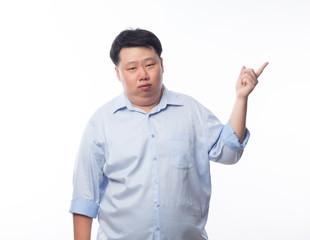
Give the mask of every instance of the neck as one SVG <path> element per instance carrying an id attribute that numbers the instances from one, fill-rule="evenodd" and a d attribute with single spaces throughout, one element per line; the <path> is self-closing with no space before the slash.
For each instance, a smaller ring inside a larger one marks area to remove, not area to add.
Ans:
<path id="1" fill-rule="evenodd" d="M 135 101 L 132 101 L 129 99 L 134 106 L 145 111 L 145 112 L 149 114 L 154 107 L 160 102 L 163 92 L 163 87 L 160 92 L 158 97 L 156 97 L 155 101 L 153 100 L 154 101 L 149 100 L 147 101 L 144 99 L 139 100 Z"/>

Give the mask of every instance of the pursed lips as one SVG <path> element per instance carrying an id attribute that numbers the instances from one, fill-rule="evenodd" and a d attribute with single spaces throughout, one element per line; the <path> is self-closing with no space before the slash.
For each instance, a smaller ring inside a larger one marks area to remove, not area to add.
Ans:
<path id="1" fill-rule="evenodd" d="M 151 84 L 145 84 L 141 85 L 138 87 L 144 90 L 146 90 L 150 88 L 151 86 Z"/>

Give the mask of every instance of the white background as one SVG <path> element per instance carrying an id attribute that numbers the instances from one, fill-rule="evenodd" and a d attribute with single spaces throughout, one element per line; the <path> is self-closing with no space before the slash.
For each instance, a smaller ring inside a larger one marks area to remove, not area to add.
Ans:
<path id="1" fill-rule="evenodd" d="M 256 69 L 266 61 L 271 62 L 260 78 L 260 83 L 250 97 L 248 116 L 248 126 L 252 135 L 242 159 L 238 164 L 231 166 L 211 164 L 213 191 L 207 230 L 211 240 L 273 240 L 310 239 L 310 190 L 309 123 L 310 79 L 309 75 L 310 53 L 310 2 L 306 0 L 209 1 L 123 0 L 90 1 L 48 0 L 27 1 L 1 0 L 0 5 L 0 190 L 0 239 L 72 239 L 72 218 L 68 211 L 71 199 L 71 185 L 74 162 L 83 130 L 91 114 L 101 105 L 123 91 L 116 78 L 113 65 L 109 58 L 109 52 L 112 41 L 119 32 L 130 27 L 138 27 L 152 30 L 162 40 L 165 70 L 164 77 L 165 84 L 169 89 L 192 95 L 216 114 L 224 123 L 228 120 L 234 100 L 234 85 L 242 65 Z M 94 223 L 94 232 L 98 226 Z"/>

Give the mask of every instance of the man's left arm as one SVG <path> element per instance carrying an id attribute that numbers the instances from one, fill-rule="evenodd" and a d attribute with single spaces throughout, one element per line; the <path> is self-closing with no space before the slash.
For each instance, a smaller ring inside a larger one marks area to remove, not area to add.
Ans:
<path id="1" fill-rule="evenodd" d="M 244 140 L 246 131 L 246 120 L 247 108 L 248 98 L 249 94 L 253 91 L 258 82 L 258 78 L 268 64 L 266 61 L 256 72 L 252 69 L 249 69 L 243 66 L 242 68 L 236 84 L 236 98 L 234 106 L 229 121 L 232 128 L 236 134 L 241 144 Z"/>

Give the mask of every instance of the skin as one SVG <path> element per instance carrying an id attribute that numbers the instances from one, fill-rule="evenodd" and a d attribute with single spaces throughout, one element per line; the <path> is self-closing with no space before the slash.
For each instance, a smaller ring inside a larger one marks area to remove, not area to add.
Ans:
<path id="1" fill-rule="evenodd" d="M 116 74 L 118 79 L 122 84 L 125 92 L 128 98 L 134 106 L 143 110 L 148 113 L 150 113 L 153 107 L 158 104 L 162 96 L 163 78 L 164 67 L 163 66 L 163 60 L 156 53 L 153 48 L 137 47 L 131 48 L 123 48 L 120 53 L 120 62 L 115 68 Z M 266 61 L 256 72 L 252 69 L 249 69 L 243 66 L 242 68 L 236 84 L 236 99 L 230 118 L 230 123 L 241 144 L 243 141 L 245 136 L 246 124 L 246 118 L 248 97 L 258 83 L 258 78 L 268 64 Z M 73 214 L 74 232 L 74 240 L 90 240 L 91 234 L 92 218 L 77 214 Z"/>
<path id="2" fill-rule="evenodd" d="M 73 214 L 73 218 L 74 236 L 74 240 L 90 240 L 91 236 L 91 231 L 92 223 L 93 219 L 89 217 L 82 215 L 77 214 Z"/>
<path id="3" fill-rule="evenodd" d="M 115 68 L 116 74 L 118 79 L 122 84 L 125 92 L 128 98 L 133 105 L 145 111 L 145 112 L 150 113 L 153 107 L 157 105 L 161 98 L 163 84 L 162 86 L 164 68 L 163 67 L 163 60 L 157 54 L 153 48 L 139 47 L 134 47 L 130 48 L 123 48 L 120 53 L 120 60 L 119 64 Z"/>
<path id="4" fill-rule="evenodd" d="M 236 83 L 236 98 L 235 102 L 230 118 L 230 123 L 236 134 L 238 138 L 240 143 L 242 143 L 244 139 L 245 135 L 246 125 L 246 118 L 248 101 L 248 97 L 253 90 L 256 86 L 258 82 L 258 78 L 262 73 L 265 68 L 268 64 L 266 61 L 256 72 L 252 69 L 249 69 L 244 66 L 242 68 Z"/>

